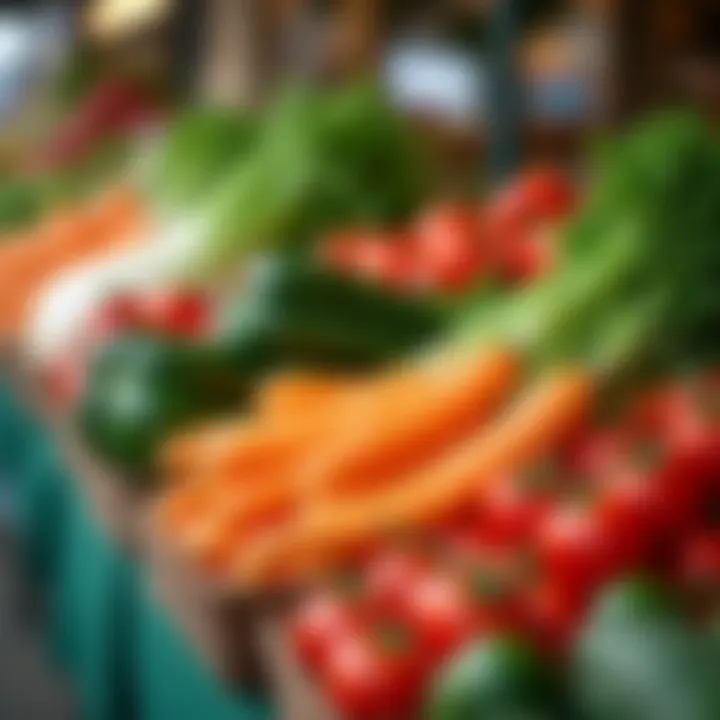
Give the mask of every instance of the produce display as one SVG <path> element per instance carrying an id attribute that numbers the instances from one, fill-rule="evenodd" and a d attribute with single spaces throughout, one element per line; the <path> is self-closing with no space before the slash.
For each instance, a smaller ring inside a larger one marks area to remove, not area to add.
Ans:
<path id="1" fill-rule="evenodd" d="M 60 208 L 34 226 L 17 234 L 13 239 L 6 240 L 0 247 L 0 279 L 4 295 L 0 301 L 0 332 L 5 337 L 18 337 L 22 332 L 36 296 L 46 282 L 62 269 L 133 241 L 143 224 L 143 208 L 132 191 L 121 188 L 113 190 L 74 207 Z"/>
<path id="2" fill-rule="evenodd" d="M 427 717 L 448 720 L 521 714 L 544 718 L 714 718 L 720 706 L 720 695 L 712 676 L 720 669 L 720 647 L 710 631 L 720 612 L 720 537 L 713 517 L 720 489 L 720 423 L 707 407 L 720 399 L 717 378 L 705 376 L 647 391 L 607 427 L 586 429 L 543 460 L 520 470 L 487 489 L 477 476 L 475 498 L 424 539 L 390 540 L 372 554 L 357 575 L 343 578 L 312 595 L 297 609 L 289 629 L 289 640 L 303 666 L 331 700 L 342 718 L 411 718 L 425 704 Z"/>
<path id="3" fill-rule="evenodd" d="M 336 277 L 301 260 L 275 258 L 267 259 L 250 273 L 241 291 L 232 295 L 218 312 L 210 299 L 196 293 L 164 292 L 118 296 L 102 305 L 95 321 L 91 323 L 92 342 L 85 365 L 77 354 L 61 367 L 65 380 L 57 389 L 63 403 L 72 403 L 80 396 L 79 416 L 86 440 L 102 459 L 127 471 L 146 472 L 155 468 L 161 445 L 173 432 L 199 418 L 222 412 L 237 411 L 258 379 L 282 367 L 356 369 L 388 360 L 414 348 L 433 336 L 440 324 L 440 311 L 430 303 L 411 302 L 354 280 Z"/>
<path id="4" fill-rule="evenodd" d="M 456 293 L 465 292 L 480 282 L 489 280 L 515 284 L 526 282 L 547 271 L 553 264 L 556 234 L 574 207 L 575 195 L 573 187 L 560 173 L 545 167 L 524 172 L 484 203 L 450 201 L 426 211 L 409 228 L 389 231 L 353 230 L 330 234 L 320 246 L 320 257 L 325 264 L 343 273 L 363 277 L 402 291 Z"/>
<path id="5" fill-rule="evenodd" d="M 320 233 L 339 224 L 368 221 L 385 222 L 403 219 L 422 202 L 430 182 L 430 171 L 410 128 L 389 109 L 375 90 L 360 85 L 329 92 L 295 91 L 283 96 L 260 118 L 257 135 L 253 137 L 251 119 L 236 117 L 234 121 L 202 110 L 197 117 L 181 117 L 162 145 L 138 170 L 140 187 L 158 177 L 167 187 L 145 195 L 152 221 L 139 248 L 105 258 L 57 277 L 44 293 L 29 329 L 31 354 L 40 365 L 52 361 L 82 329 L 89 314 L 112 293 L 152 287 L 194 286 L 236 278 L 250 254 L 277 250 L 301 253 Z M 211 183 L 204 181 L 217 163 L 217 176 Z M 204 150 L 209 136 L 215 149 Z"/>
<path id="6" fill-rule="evenodd" d="M 720 297 L 715 284 L 720 274 L 720 141 L 712 128 L 690 113 L 667 113 L 646 120 L 599 145 L 579 185 L 555 168 L 529 168 L 484 197 L 445 198 L 435 184 L 432 154 L 372 86 L 360 84 L 331 90 L 293 89 L 259 112 L 194 107 L 177 113 L 143 142 L 109 186 L 51 209 L 20 183 L 0 194 L 0 225 L 14 228 L 0 246 L 0 332 L 23 343 L 23 358 L 54 407 L 118 485 L 137 491 L 154 537 L 198 583 L 261 608 L 266 598 L 292 595 L 291 611 L 280 618 L 282 641 L 306 684 L 324 698 L 337 718 L 352 720 L 520 720 L 719 720 L 720 529 Z M 49 165 L 82 157 L 101 126 L 118 132 L 154 114 L 138 95 L 106 88 L 48 147 Z"/>

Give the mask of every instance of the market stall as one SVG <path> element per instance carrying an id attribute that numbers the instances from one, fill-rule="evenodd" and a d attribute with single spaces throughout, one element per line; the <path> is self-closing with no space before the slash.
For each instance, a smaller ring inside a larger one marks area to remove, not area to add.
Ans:
<path id="1" fill-rule="evenodd" d="M 7 236 L 0 246 L 0 330 L 5 341 L 0 406 L 0 465 L 4 493 L 12 498 L 23 557 L 42 607 L 51 652 L 70 679 L 84 717 L 101 720 L 227 719 L 364 720 L 507 718 L 718 720 L 720 589 L 718 382 L 720 145 L 713 125 L 693 110 L 655 113 L 608 133 L 601 150 L 581 157 L 582 173 L 519 164 L 522 133 L 513 53 L 521 4 L 504 3 L 492 18 L 496 41 L 489 139 L 494 181 L 481 190 L 446 186 L 437 150 L 371 81 L 289 90 L 260 105 L 236 109 L 193 105 L 169 111 L 128 80 L 99 87 L 37 155 L 23 181 L 34 199 L 33 212 L 9 216 Z"/>

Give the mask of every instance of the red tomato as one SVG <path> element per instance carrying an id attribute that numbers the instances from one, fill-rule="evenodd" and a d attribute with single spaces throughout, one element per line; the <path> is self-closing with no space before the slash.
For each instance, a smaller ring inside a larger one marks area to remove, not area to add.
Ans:
<path id="1" fill-rule="evenodd" d="M 362 623 L 358 611 L 349 600 L 338 595 L 326 592 L 313 597 L 300 606 L 291 623 L 291 638 L 295 651 L 305 665 L 313 669 L 318 669 L 326 663 L 329 651 L 339 638 L 361 633 Z"/>
<path id="2" fill-rule="evenodd" d="M 102 343 L 114 335 L 122 331 L 135 328 L 142 322 L 142 311 L 141 306 L 137 298 L 130 294 L 116 294 L 102 303 L 90 323 L 90 329 L 89 333 L 91 341 Z"/>
<path id="3" fill-rule="evenodd" d="M 500 545 L 515 544 L 526 544 L 533 538 L 540 524 L 550 508 L 551 500 L 548 492 L 541 486 L 538 478 L 521 475 L 513 477 L 504 477 L 483 489 L 480 499 L 484 536 L 489 542 Z"/>
<path id="4" fill-rule="evenodd" d="M 528 222 L 564 218 L 571 212 L 575 204 L 575 192 L 573 187 L 561 173 L 551 168 L 536 168 L 525 172 L 502 189 L 492 203 L 495 214 L 511 221 Z"/>
<path id="5" fill-rule="evenodd" d="M 367 237 L 368 233 L 361 230 L 350 230 L 342 232 L 338 232 L 328 235 L 320 242 L 318 250 L 319 258 L 322 263 L 336 270 L 349 270 L 354 267 L 357 255 L 357 250 L 360 245 Z"/>
<path id="6" fill-rule="evenodd" d="M 501 274 L 506 279 L 514 283 L 527 282 L 545 274 L 553 267 L 554 261 L 555 248 L 550 244 L 531 237 L 509 245 L 500 263 Z"/>
<path id="7" fill-rule="evenodd" d="M 75 358 L 69 358 L 54 363 L 46 372 L 44 386 L 46 395 L 51 403 L 61 408 L 66 408 L 72 405 L 82 392 L 85 376 L 83 364 Z"/>
<path id="8" fill-rule="evenodd" d="M 617 567 L 625 563 L 619 539 L 614 537 L 600 520 L 595 509 L 585 504 L 570 503 L 557 506 L 545 519 L 538 532 L 537 549 L 543 567 L 551 581 L 565 583 L 577 593 L 581 595 L 598 587 L 616 572 Z"/>
<path id="9" fill-rule="evenodd" d="M 208 330 L 211 320 L 211 310 L 208 300 L 204 294 L 192 291 L 176 290 L 171 290 L 151 293 L 142 299 L 141 306 L 142 317 L 146 326 L 152 329 L 175 336 L 184 337 L 196 337 Z"/>
<path id="10" fill-rule="evenodd" d="M 585 602 L 562 583 L 552 583 L 544 580 L 530 587 L 521 597 L 521 609 L 523 629 L 540 648 L 552 656 L 563 655 L 570 646 L 580 624 L 585 606 Z"/>
<path id="11" fill-rule="evenodd" d="M 409 627 L 416 633 L 423 647 L 431 658 L 440 661 L 474 635 L 478 627 L 478 610 L 470 592 L 462 583 L 446 574 L 428 574 L 413 586 L 407 601 L 406 616 Z"/>
<path id="12" fill-rule="evenodd" d="M 377 283 L 385 287 L 402 290 L 411 288 L 414 282 L 415 262 L 411 248 L 402 235 L 389 233 L 370 233 L 355 240 L 353 247 L 347 253 L 347 269 L 357 276 Z"/>
<path id="13" fill-rule="evenodd" d="M 612 431 L 591 429 L 584 432 L 570 442 L 564 453 L 564 465 L 570 475 L 582 481 L 593 481 L 616 468 L 622 458 L 624 440 L 619 433 Z"/>
<path id="14" fill-rule="evenodd" d="M 410 553 L 397 550 L 391 550 L 380 553 L 369 561 L 365 573 L 365 585 L 369 600 L 383 612 L 393 616 L 400 616 L 407 603 L 408 596 L 414 586 L 426 573 L 425 563 L 418 557 Z"/>
<path id="15" fill-rule="evenodd" d="M 473 208 L 459 204 L 446 204 L 430 210 L 419 219 L 414 228 L 413 239 L 419 266 L 429 276 L 435 279 L 439 287 L 446 290 L 463 290 L 473 283 L 484 267 L 480 233 L 480 223 L 477 212 Z"/>
<path id="16" fill-rule="evenodd" d="M 424 678 L 422 656 L 418 648 L 408 644 L 386 643 L 380 638 L 365 635 L 338 637 L 329 654 L 326 667 L 322 675 L 323 685 L 332 703 L 343 717 L 361 720 L 394 720 L 408 715 L 419 700 Z"/>
<path id="17" fill-rule="evenodd" d="M 674 512 L 674 508 L 668 508 L 664 494 L 664 490 L 654 474 L 628 468 L 618 469 L 602 477 L 598 485 L 597 512 L 608 533 L 622 546 L 622 553 L 619 559 L 619 569 L 632 570 L 642 567 L 649 561 L 656 542 L 663 540 L 668 529 L 669 513 Z"/>
<path id="18" fill-rule="evenodd" d="M 678 575 L 677 580 L 684 594 L 689 601 L 693 609 L 701 613 L 718 609 L 720 602 L 720 530 L 714 529 L 699 532 L 689 537 L 683 544 L 680 550 L 678 562 Z"/>

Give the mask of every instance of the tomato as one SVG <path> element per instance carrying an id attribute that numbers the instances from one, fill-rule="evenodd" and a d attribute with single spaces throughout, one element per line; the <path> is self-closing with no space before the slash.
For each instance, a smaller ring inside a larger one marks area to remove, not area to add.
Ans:
<path id="1" fill-rule="evenodd" d="M 360 241 L 364 236 L 361 231 L 346 231 L 344 232 L 334 233 L 325 237 L 319 244 L 318 253 L 320 261 L 325 265 L 334 269 L 347 271 L 353 267 L 357 253 L 356 250 Z"/>
<path id="2" fill-rule="evenodd" d="M 445 290 L 463 290 L 473 283 L 484 267 L 480 233 L 480 223 L 478 214 L 474 208 L 457 203 L 438 206 L 426 212 L 415 224 L 412 239 L 417 255 L 419 266 Z"/>
<path id="3" fill-rule="evenodd" d="M 585 605 L 584 599 L 576 594 L 565 584 L 541 579 L 532 585 L 523 593 L 520 601 L 521 607 L 522 627 L 525 633 L 545 652 L 553 656 L 563 655 L 570 647 L 581 622 Z"/>
<path id="4" fill-rule="evenodd" d="M 657 480 L 656 476 L 630 467 L 617 469 L 602 477 L 597 488 L 597 513 L 606 530 L 623 548 L 620 564 L 622 569 L 633 570 L 643 566 L 649 561 L 656 542 L 662 539 L 668 528 L 669 516 L 675 509 L 667 507 L 664 488 Z"/>
<path id="5" fill-rule="evenodd" d="M 484 488 L 481 494 L 480 503 L 485 536 L 489 542 L 501 545 L 508 544 L 526 544 L 530 542 L 551 505 L 550 495 L 542 485 L 540 477 L 519 474 L 513 477 L 504 477 Z"/>
<path id="6" fill-rule="evenodd" d="M 323 688 L 342 717 L 363 720 L 395 720 L 408 715 L 419 701 L 425 673 L 421 653 L 412 643 L 387 641 L 385 636 L 365 635 L 339 637 L 329 653 L 327 664 L 322 674 Z"/>
<path id="7" fill-rule="evenodd" d="M 323 666 L 333 645 L 339 638 L 360 633 L 363 625 L 358 609 L 346 598 L 333 593 L 325 592 L 310 598 L 298 610 L 292 620 L 290 631 L 292 644 L 301 661 L 308 667 L 315 669 Z"/>
<path id="8" fill-rule="evenodd" d="M 503 188 L 493 201 L 494 213 L 510 221 L 526 222 L 565 218 L 572 210 L 575 203 L 575 192 L 573 187 L 562 174 L 551 168 L 536 168 L 523 173 Z"/>
<path id="9" fill-rule="evenodd" d="M 138 299 L 133 295 L 120 293 L 112 296 L 102 303 L 89 323 L 89 339 L 96 343 L 102 343 L 119 332 L 137 327 L 142 321 L 142 310 Z"/>
<path id="10" fill-rule="evenodd" d="M 57 361 L 48 368 L 45 375 L 44 392 L 50 402 L 61 408 L 67 408 L 81 395 L 85 378 L 83 364 L 73 357 Z"/>
<path id="11" fill-rule="evenodd" d="M 592 481 L 615 468 L 622 456 L 625 440 L 617 431 L 591 429 L 583 432 L 569 443 L 564 452 L 564 465 L 568 473 L 582 482 Z"/>
<path id="12" fill-rule="evenodd" d="M 415 289 L 416 281 L 415 257 L 412 248 L 403 234 L 392 232 L 369 232 L 347 241 L 345 248 L 340 247 L 338 252 L 344 253 L 341 267 L 355 276 L 369 280 L 385 287 L 400 290 Z"/>
<path id="13" fill-rule="evenodd" d="M 713 529 L 699 532 L 687 538 L 680 549 L 677 566 L 677 581 L 682 591 L 694 610 L 701 613 L 717 610 L 720 603 L 720 529 Z"/>
<path id="14" fill-rule="evenodd" d="M 205 295 L 199 292 L 179 290 L 169 290 L 151 293 L 141 300 L 141 312 L 144 323 L 148 328 L 175 336 L 186 337 L 196 337 L 208 330 L 211 320 L 211 311 L 209 302 Z"/>
<path id="15" fill-rule="evenodd" d="M 418 557 L 410 552 L 397 550 L 388 550 L 378 554 L 369 561 L 364 574 L 366 591 L 369 601 L 375 605 L 383 612 L 391 616 L 400 616 L 407 603 L 408 595 L 415 584 L 420 581 L 426 572 L 425 563 Z"/>
<path id="16" fill-rule="evenodd" d="M 474 635 L 478 627 L 478 614 L 476 605 L 468 588 L 455 578 L 447 574 L 434 573 L 427 575 L 414 585 L 408 595 L 405 611 L 408 625 L 418 636 L 423 647 L 430 657 L 438 661 L 446 657 L 465 641 Z"/>
<path id="17" fill-rule="evenodd" d="M 545 274 L 553 267 L 555 259 L 555 249 L 551 244 L 529 236 L 511 244 L 510 243 L 500 262 L 501 275 L 507 280 L 514 283 L 527 282 Z"/>
<path id="18" fill-rule="evenodd" d="M 538 531 L 537 550 L 542 566 L 552 581 L 564 582 L 578 594 L 594 590 L 615 573 L 619 565 L 624 564 L 620 539 L 613 536 L 590 504 L 566 503 L 556 506 L 545 519 Z"/>

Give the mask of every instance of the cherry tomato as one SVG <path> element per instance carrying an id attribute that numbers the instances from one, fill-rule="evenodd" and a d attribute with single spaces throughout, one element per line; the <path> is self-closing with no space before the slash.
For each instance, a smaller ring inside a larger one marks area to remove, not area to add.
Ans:
<path id="1" fill-rule="evenodd" d="M 521 598 L 522 629 L 542 650 L 553 656 L 562 656 L 569 648 L 580 624 L 585 606 L 584 600 L 575 594 L 566 584 L 541 580 L 528 588 Z"/>
<path id="2" fill-rule="evenodd" d="M 446 204 L 427 211 L 415 224 L 413 238 L 419 265 L 427 274 L 435 279 L 439 287 L 446 290 L 463 290 L 473 283 L 484 267 L 480 233 L 480 224 L 476 209 L 459 204 Z"/>
<path id="3" fill-rule="evenodd" d="M 112 296 L 103 302 L 89 323 L 89 339 L 95 343 L 103 343 L 114 335 L 122 331 L 135 328 L 142 323 L 143 315 L 140 302 L 133 295 L 120 293 Z"/>
<path id="4" fill-rule="evenodd" d="M 720 603 L 720 529 L 713 529 L 699 532 L 687 538 L 680 549 L 678 563 L 677 580 L 684 595 L 688 600 L 693 610 L 699 613 L 704 613 L 717 610 Z"/>
<path id="5" fill-rule="evenodd" d="M 45 394 L 52 404 L 60 408 L 66 408 L 72 405 L 82 392 L 85 376 L 83 364 L 75 358 L 67 358 L 56 362 L 46 370 L 44 386 Z"/>
<path id="6" fill-rule="evenodd" d="M 538 532 L 537 547 L 540 561 L 549 578 L 555 582 L 563 582 L 579 594 L 595 589 L 612 576 L 624 559 L 619 539 L 614 537 L 600 520 L 595 510 L 590 504 L 576 503 L 566 503 L 557 506 L 545 519 Z"/>
<path id="7" fill-rule="evenodd" d="M 204 294 L 193 291 L 172 290 L 152 293 L 142 299 L 141 309 L 143 320 L 147 327 L 174 336 L 195 338 L 209 329 L 211 318 L 210 304 Z"/>
<path id="8" fill-rule="evenodd" d="M 319 258 L 322 263 L 334 269 L 348 271 L 354 269 L 360 246 L 369 238 L 369 232 L 361 230 L 346 230 L 328 235 L 320 242 L 318 250 Z"/>
<path id="9" fill-rule="evenodd" d="M 622 457 L 625 440 L 617 431 L 589 429 L 572 439 L 564 451 L 564 465 L 568 473 L 574 478 L 587 482 L 593 481 L 616 468 Z"/>
<path id="10" fill-rule="evenodd" d="M 293 647 L 303 663 L 313 669 L 318 669 L 325 664 L 330 650 L 339 638 L 360 633 L 362 628 L 362 622 L 358 611 L 348 599 L 333 593 L 325 592 L 311 598 L 300 606 L 291 623 L 291 636 Z"/>
<path id="11" fill-rule="evenodd" d="M 645 472 L 629 467 L 617 469 L 603 476 L 597 484 L 597 513 L 606 530 L 622 546 L 622 553 L 619 559 L 619 569 L 634 570 L 642 567 L 652 559 L 652 553 L 657 542 L 663 540 L 668 530 L 669 514 L 676 510 L 672 508 L 668 508 L 663 488 L 654 474 Z"/>
<path id="12" fill-rule="evenodd" d="M 551 497 L 541 482 L 541 478 L 527 474 L 519 474 L 513 477 L 505 477 L 483 489 L 480 501 L 485 537 L 488 541 L 499 545 L 512 544 L 526 544 L 533 538 L 539 526 L 551 505 Z"/>
<path id="13" fill-rule="evenodd" d="M 363 278 L 388 288 L 400 290 L 411 289 L 414 283 L 414 259 L 411 248 L 402 234 L 388 232 L 384 233 L 376 232 L 357 239 L 348 254 L 347 267 L 355 276 Z"/>
<path id="14" fill-rule="evenodd" d="M 575 203 L 575 190 L 563 175 L 554 169 L 541 167 L 524 172 L 502 189 L 493 201 L 494 211 L 496 215 L 510 221 L 518 221 L 523 223 L 564 218 L 571 212 Z"/>
<path id="15" fill-rule="evenodd" d="M 434 573 L 427 575 L 413 586 L 407 600 L 406 616 L 408 625 L 417 635 L 428 655 L 438 662 L 451 653 L 465 641 L 472 637 L 478 628 L 478 616 L 477 607 L 468 588 L 455 578 L 447 574 Z"/>
<path id="16" fill-rule="evenodd" d="M 549 243 L 533 237 L 528 237 L 509 244 L 500 262 L 500 270 L 503 277 L 513 283 L 521 283 L 530 281 L 545 274 L 553 267 L 555 259 L 555 247 Z"/>
<path id="17" fill-rule="evenodd" d="M 383 612 L 391 616 L 401 616 L 403 609 L 407 604 L 408 595 L 413 587 L 426 573 L 425 563 L 417 556 L 407 551 L 389 550 L 380 553 L 370 560 L 365 571 L 365 586 L 369 601 L 375 605 Z"/>
<path id="18" fill-rule="evenodd" d="M 327 664 L 322 674 L 323 685 L 332 703 L 343 717 L 361 720 L 391 720 L 408 715 L 419 700 L 424 678 L 424 672 L 421 653 L 412 644 L 388 642 L 383 638 L 366 634 L 361 636 L 350 636 L 338 637 L 329 654 Z"/>

